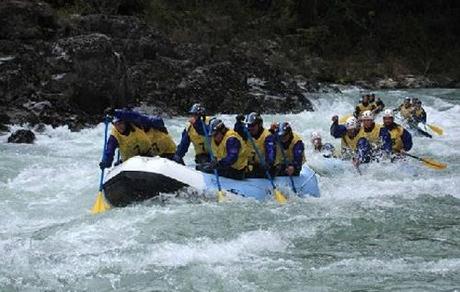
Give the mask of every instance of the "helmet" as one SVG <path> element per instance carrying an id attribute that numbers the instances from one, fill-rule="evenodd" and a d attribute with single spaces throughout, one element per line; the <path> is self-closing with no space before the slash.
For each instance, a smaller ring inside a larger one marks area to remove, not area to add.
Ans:
<path id="1" fill-rule="evenodd" d="M 365 111 L 364 111 L 361 116 L 361 120 L 374 120 L 374 117 L 373 113 L 369 110 Z"/>
<path id="2" fill-rule="evenodd" d="M 225 126 L 221 119 L 213 118 L 209 121 L 210 134 L 212 135 L 224 128 L 225 128 Z"/>
<path id="3" fill-rule="evenodd" d="M 277 132 L 277 136 L 281 137 L 286 135 L 290 133 L 292 133 L 292 129 L 290 123 L 288 122 L 284 122 L 279 124 Z"/>
<path id="4" fill-rule="evenodd" d="M 203 115 L 205 114 L 205 108 L 199 103 L 195 103 L 190 109 L 188 113 L 190 114 Z"/>
<path id="5" fill-rule="evenodd" d="M 321 137 L 320 133 L 319 133 L 315 131 L 316 132 L 312 132 L 311 135 L 311 141 L 313 141 L 317 139 L 321 139 Z"/>
<path id="6" fill-rule="evenodd" d="M 404 100 L 406 102 L 410 102 L 411 100 L 411 98 L 407 96 L 406 96 Z"/>
<path id="7" fill-rule="evenodd" d="M 345 125 L 346 125 L 347 130 L 352 129 L 357 129 L 358 127 L 358 120 L 354 117 L 349 117 L 347 120 Z"/>
<path id="8" fill-rule="evenodd" d="M 251 112 L 251 113 L 247 115 L 245 119 L 245 123 L 248 125 L 253 125 L 251 124 L 259 123 L 261 124 L 263 120 L 262 121 L 261 115 L 255 112 Z"/>
<path id="9" fill-rule="evenodd" d="M 384 117 L 389 117 L 394 118 L 393 111 L 392 109 L 386 109 L 384 112 L 384 113 L 383 117 L 386 118 Z"/>

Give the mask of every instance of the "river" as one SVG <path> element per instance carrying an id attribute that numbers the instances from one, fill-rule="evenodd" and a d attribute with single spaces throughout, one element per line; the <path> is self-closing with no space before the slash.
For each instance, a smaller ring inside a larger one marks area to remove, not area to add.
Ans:
<path id="1" fill-rule="evenodd" d="M 347 163 L 342 163 L 330 170 L 321 158 L 313 156 L 308 142 L 307 161 L 324 173 L 320 178 L 321 198 L 294 199 L 282 207 L 273 201 L 261 202 L 246 200 L 218 203 L 211 200 L 174 199 L 161 204 L 151 202 L 112 210 L 94 217 L 89 211 L 97 195 L 103 131 L 103 124 L 77 133 L 71 132 L 65 127 L 53 129 L 49 127 L 37 135 L 35 145 L 7 144 L 7 135 L 0 137 L 0 291 L 319 291 L 460 291 L 460 92 L 452 89 L 420 89 L 407 91 L 377 91 L 387 106 L 396 107 L 404 96 L 417 96 L 422 100 L 428 115 L 428 122 L 443 127 L 444 135 L 431 139 L 414 137 L 413 154 L 432 158 L 448 164 L 448 169 L 441 171 L 432 170 L 413 159 L 404 164 L 376 164 L 364 167 L 362 177 Z M 296 114 L 263 116 L 266 125 L 273 121 L 287 120 L 308 141 L 312 131 L 319 131 L 325 140 L 337 145 L 341 143 L 328 135 L 331 115 L 350 113 L 360 94 L 357 88 L 347 88 L 340 94 L 325 93 L 312 95 L 315 111 Z M 186 118 L 174 118 L 165 121 L 177 143 Z M 233 125 L 234 116 L 223 116 L 225 123 Z M 193 149 L 186 155 L 186 162 L 192 162 Z"/>

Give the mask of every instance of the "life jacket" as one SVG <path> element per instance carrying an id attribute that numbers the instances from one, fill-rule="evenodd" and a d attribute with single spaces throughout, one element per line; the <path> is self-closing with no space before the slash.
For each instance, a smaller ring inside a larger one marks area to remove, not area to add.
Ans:
<path id="1" fill-rule="evenodd" d="M 146 134 L 150 141 L 150 154 L 153 156 L 161 156 L 164 154 L 174 154 L 176 151 L 176 146 L 172 138 L 169 134 L 163 132 L 156 129 L 150 128 L 146 133 Z"/>
<path id="2" fill-rule="evenodd" d="M 381 143 L 380 136 L 380 130 L 383 126 L 380 124 L 374 123 L 374 125 L 373 129 L 369 132 L 365 131 L 363 125 L 357 135 L 357 141 L 361 138 L 366 138 L 373 147 L 374 148 L 378 147 Z"/>
<path id="3" fill-rule="evenodd" d="M 238 158 L 236 162 L 231 165 L 232 168 L 239 170 L 245 169 L 248 165 L 248 158 L 249 154 L 247 151 L 247 147 L 245 143 L 238 133 L 233 130 L 229 129 L 225 134 L 222 140 L 219 145 L 216 144 L 214 139 L 212 139 L 211 145 L 213 153 L 218 161 L 226 157 L 227 155 L 226 143 L 229 138 L 235 138 L 239 141 L 241 146 L 238 154 Z"/>
<path id="4" fill-rule="evenodd" d="M 253 140 L 261 156 L 265 159 L 266 155 L 265 146 L 265 140 L 271 135 L 272 135 L 270 131 L 264 128 L 261 134 L 257 139 L 253 138 Z M 249 165 L 256 165 L 260 164 L 260 160 L 250 141 L 248 139 L 249 152 L 249 156 L 248 161 Z"/>
<path id="5" fill-rule="evenodd" d="M 283 151 L 286 157 L 287 163 L 291 163 L 294 159 L 294 155 L 293 150 L 294 146 L 297 142 L 302 141 L 301 137 L 296 133 L 293 132 L 293 137 L 286 150 L 283 146 Z M 276 165 L 280 164 L 284 164 L 284 159 L 280 147 L 281 143 L 277 143 L 276 160 Z M 305 153 L 302 153 L 302 164 L 306 162 Z"/>
<path id="6" fill-rule="evenodd" d="M 206 149 L 206 145 L 205 136 L 199 134 L 191 123 L 188 123 L 187 127 L 186 127 L 189 138 L 194 147 L 195 151 L 195 155 L 208 154 L 208 152 Z M 206 125 L 209 121 L 211 117 L 205 117 L 205 121 Z M 201 122 L 202 121 L 196 121 L 198 127 L 202 127 Z"/>
<path id="7" fill-rule="evenodd" d="M 365 111 L 370 110 L 368 111 L 372 111 L 377 107 L 375 103 L 376 102 L 371 102 L 373 103 L 368 103 L 368 104 L 366 107 L 363 103 L 359 103 L 357 106 L 358 110 L 359 108 L 359 113 L 363 113 Z"/>
<path id="8" fill-rule="evenodd" d="M 389 132 L 391 139 L 392 144 L 392 148 L 393 152 L 400 152 L 401 148 L 402 150 L 404 146 L 402 139 L 402 137 L 404 130 L 405 129 L 401 126 L 395 123 L 393 127 Z"/>
<path id="9" fill-rule="evenodd" d="M 111 135 L 114 136 L 118 143 L 121 157 L 122 161 L 125 161 L 134 156 L 139 155 L 149 155 L 150 149 L 150 141 L 146 134 L 142 129 L 138 128 L 132 124 L 130 124 L 131 130 L 128 135 L 124 135 L 119 132 L 115 127 L 112 128 Z"/>
<path id="10" fill-rule="evenodd" d="M 407 107 L 406 108 L 404 104 L 400 106 L 400 111 L 401 117 L 403 117 L 405 119 L 410 119 L 412 117 L 413 107 L 411 106 Z"/>
<path id="11" fill-rule="evenodd" d="M 423 108 L 418 109 L 414 108 L 414 110 L 413 114 L 415 118 L 420 118 L 424 116 L 425 112 Z"/>
<path id="12" fill-rule="evenodd" d="M 342 152 L 352 151 L 353 152 L 356 150 L 358 138 L 358 136 L 357 134 L 354 138 L 350 138 L 348 135 L 348 133 L 344 133 L 346 134 L 342 137 L 341 144 Z"/>

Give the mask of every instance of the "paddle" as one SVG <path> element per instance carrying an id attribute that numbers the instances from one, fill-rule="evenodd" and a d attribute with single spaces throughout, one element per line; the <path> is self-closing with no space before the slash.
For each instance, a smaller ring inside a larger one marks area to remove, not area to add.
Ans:
<path id="1" fill-rule="evenodd" d="M 442 136 L 444 131 L 443 130 L 441 127 L 431 124 L 426 124 L 426 126 L 427 126 L 435 133 L 440 136 Z"/>
<path id="2" fill-rule="evenodd" d="M 213 153 L 209 136 L 205 125 L 204 118 L 204 116 L 202 120 L 200 117 L 201 126 L 202 126 L 205 137 L 205 142 L 209 152 L 210 159 L 211 161 L 215 161 L 216 159 Z M 217 200 L 217 202 L 221 202 L 225 200 L 225 196 L 221 188 L 221 186 L 219 176 L 217 169 L 214 169 L 213 171 L 216 178 L 216 182 L 218 189 L 217 196 L 216 194 Z"/>
<path id="3" fill-rule="evenodd" d="M 446 168 L 447 168 L 447 164 L 436 161 L 430 158 L 424 157 L 422 158 L 408 153 L 404 153 L 402 154 L 413 158 L 423 162 L 424 165 L 430 168 L 437 170 L 442 170 Z"/>
<path id="4" fill-rule="evenodd" d="M 104 197 L 102 192 L 103 188 L 104 170 L 103 168 L 101 171 L 99 187 L 99 191 L 95 202 L 91 210 L 91 213 L 94 214 L 105 212 L 106 210 L 110 209 L 110 205 L 109 205 L 105 202 Z M 104 139 L 103 154 L 101 155 L 104 155 L 106 149 L 107 143 L 107 137 L 109 120 L 110 120 L 108 116 L 107 115 L 104 119 L 105 128 L 104 133 Z"/>
<path id="5" fill-rule="evenodd" d="M 255 143 L 253 138 L 249 132 L 246 126 L 245 125 L 244 130 L 251 144 L 257 155 L 262 166 L 265 170 L 265 174 L 267 178 L 270 182 L 272 186 L 274 194 L 275 199 L 278 203 L 283 204 L 287 202 L 287 200 L 286 196 L 279 191 L 276 187 L 273 181 L 273 179 L 268 170 L 266 167 L 265 159 L 264 158 L 261 154 L 256 144 Z"/>
<path id="6" fill-rule="evenodd" d="M 277 138 L 277 142 L 279 146 L 283 159 L 283 161 L 286 166 L 288 165 L 288 162 L 283 148 L 280 141 Z M 292 175 L 289 175 L 290 180 L 292 189 L 294 193 L 298 193 L 297 192 L 294 181 L 292 177 Z"/>

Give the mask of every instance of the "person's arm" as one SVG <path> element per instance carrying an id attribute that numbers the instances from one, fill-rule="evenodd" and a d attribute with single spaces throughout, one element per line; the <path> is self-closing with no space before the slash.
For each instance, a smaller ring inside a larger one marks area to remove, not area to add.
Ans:
<path id="1" fill-rule="evenodd" d="M 116 148 L 118 148 L 118 142 L 116 138 L 112 135 L 110 135 L 110 136 L 107 143 L 100 166 L 102 168 L 107 168 L 111 166 L 112 164 Z"/>
<path id="2" fill-rule="evenodd" d="M 264 143 L 265 151 L 265 161 L 268 167 L 270 167 L 274 165 L 276 157 L 276 144 L 275 137 L 274 135 L 270 135 L 265 139 Z"/>
<path id="3" fill-rule="evenodd" d="M 404 151 L 410 151 L 413 145 L 412 141 L 412 137 L 410 133 L 405 129 L 403 130 L 402 139 Z"/>
<path id="4" fill-rule="evenodd" d="M 345 135 L 347 130 L 345 126 L 343 125 L 339 125 L 338 122 L 333 122 L 330 128 L 330 134 L 335 138 L 341 138 Z"/>
<path id="5" fill-rule="evenodd" d="M 294 167 L 298 170 L 299 169 L 301 169 L 303 163 L 304 151 L 304 143 L 301 141 L 299 141 L 294 145 L 293 150 L 293 159 L 292 163 Z"/>
<path id="6" fill-rule="evenodd" d="M 176 155 L 180 158 L 183 158 L 187 152 L 191 142 L 188 134 L 187 129 L 184 129 L 182 133 L 181 140 L 178 146 L 177 147 L 175 155 Z"/>
<path id="7" fill-rule="evenodd" d="M 386 152 L 390 154 L 392 151 L 392 143 L 390 134 L 388 130 L 384 127 L 383 126 L 380 130 L 379 136 L 381 141 L 382 141 L 381 149 Z"/>
<path id="8" fill-rule="evenodd" d="M 229 167 L 235 163 L 237 161 L 239 153 L 241 148 L 241 144 L 239 140 L 236 138 L 232 137 L 227 140 L 226 145 L 227 154 L 225 157 L 218 161 L 218 165 L 224 167 Z"/>
<path id="9" fill-rule="evenodd" d="M 115 114 L 114 115 L 115 117 L 128 122 L 133 123 L 138 126 L 145 128 L 152 128 L 164 131 L 165 130 L 166 130 L 163 119 L 161 117 L 155 116 L 150 116 L 144 115 L 134 111 L 126 110 L 115 110 Z"/>
<path id="10" fill-rule="evenodd" d="M 424 124 L 426 124 L 427 116 L 427 115 L 424 109 L 422 109 L 421 123 L 422 122 Z"/>

